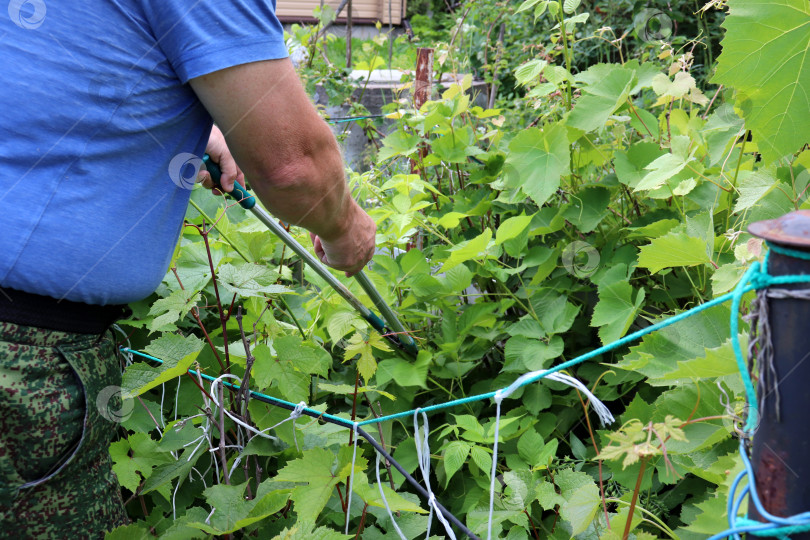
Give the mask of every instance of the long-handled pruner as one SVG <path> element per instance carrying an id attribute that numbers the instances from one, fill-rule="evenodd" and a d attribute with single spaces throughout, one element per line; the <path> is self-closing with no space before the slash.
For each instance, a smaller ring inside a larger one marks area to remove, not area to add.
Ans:
<path id="1" fill-rule="evenodd" d="M 354 276 L 360 285 L 386 320 L 382 319 L 364 305 L 315 257 L 298 242 L 267 212 L 256 204 L 256 198 L 235 182 L 233 191 L 227 194 L 237 201 L 244 209 L 249 210 L 289 247 L 357 311 L 361 314 L 366 321 L 385 338 L 399 349 L 414 357 L 419 353 L 416 343 L 368 278 L 362 271 Z M 220 187 L 221 171 L 218 165 L 206 154 L 203 160 L 215 184 Z"/>

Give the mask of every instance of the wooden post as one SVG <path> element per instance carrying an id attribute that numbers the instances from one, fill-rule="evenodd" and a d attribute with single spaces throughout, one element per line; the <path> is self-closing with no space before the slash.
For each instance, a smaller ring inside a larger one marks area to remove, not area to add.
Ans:
<path id="1" fill-rule="evenodd" d="M 425 102 L 429 100 L 432 92 L 434 59 L 434 49 L 430 48 L 418 48 L 417 53 L 416 78 L 414 85 L 414 93 L 413 98 L 414 106 L 418 111 Z"/>
<path id="2" fill-rule="evenodd" d="M 353 15 L 353 11 L 352 0 L 348 0 L 347 7 L 347 15 L 346 38 L 346 67 L 351 70 L 352 67 L 352 45 Z"/>
<path id="3" fill-rule="evenodd" d="M 434 49 L 430 48 L 418 48 L 417 53 L 416 76 L 413 88 L 413 100 L 414 108 L 418 111 L 430 98 L 432 93 L 433 79 L 434 55 Z M 419 162 L 429 153 L 429 148 L 426 143 L 421 143 L 419 150 L 420 160 L 411 159 L 411 174 L 420 174 Z M 421 250 L 423 247 L 423 234 L 418 230 L 412 242 L 408 244 L 408 249 L 415 247 Z M 437 199 L 435 194 L 433 194 L 434 202 L 438 205 Z"/>

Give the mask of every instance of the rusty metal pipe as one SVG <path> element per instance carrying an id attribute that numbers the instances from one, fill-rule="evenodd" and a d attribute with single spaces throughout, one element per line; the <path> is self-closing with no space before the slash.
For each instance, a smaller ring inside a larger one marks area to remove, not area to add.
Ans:
<path id="1" fill-rule="evenodd" d="M 775 516 L 787 517 L 810 510 L 810 431 L 808 427 L 810 406 L 810 301 L 794 298 L 768 298 L 776 380 L 781 402 L 780 411 L 776 410 L 777 400 L 769 397 L 761 411 L 760 425 L 753 435 L 752 460 L 757 490 L 764 509 Z M 810 254 L 810 211 L 803 210 L 790 213 L 778 219 L 758 222 L 749 227 L 750 233 L 774 245 Z M 772 251 L 769 257 L 768 273 L 773 276 L 810 274 L 810 261 Z M 807 284 L 779 285 L 781 289 L 798 290 L 810 288 Z M 753 504 L 749 506 L 749 518 L 763 521 Z M 791 534 L 793 540 L 810 540 L 810 533 Z"/>

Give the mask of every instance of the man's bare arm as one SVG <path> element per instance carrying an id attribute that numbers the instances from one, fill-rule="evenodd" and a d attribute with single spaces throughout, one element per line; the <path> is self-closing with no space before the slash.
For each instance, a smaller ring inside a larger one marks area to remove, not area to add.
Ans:
<path id="1" fill-rule="evenodd" d="M 352 274 L 360 270 L 373 255 L 376 226 L 373 221 L 353 200 L 345 182 L 342 160 L 337 142 L 326 123 L 320 118 L 305 92 L 289 60 L 284 59 L 250 63 L 226 69 L 191 80 L 190 84 L 224 134 L 233 155 L 262 202 L 273 214 L 286 221 L 306 228 L 313 233 L 316 251 L 325 263 Z"/>

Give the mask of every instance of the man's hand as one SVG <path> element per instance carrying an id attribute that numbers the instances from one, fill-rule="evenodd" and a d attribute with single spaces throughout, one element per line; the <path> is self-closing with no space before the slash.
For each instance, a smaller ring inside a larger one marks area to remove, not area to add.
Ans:
<path id="1" fill-rule="evenodd" d="M 350 277 L 362 270 L 374 255 L 375 245 L 376 225 L 371 217 L 362 210 L 353 200 L 351 207 L 346 230 L 334 236 L 330 235 L 328 239 L 310 233 L 316 256 L 325 264 L 336 269 L 345 271 L 347 277 Z"/>
<path id="2" fill-rule="evenodd" d="M 237 165 L 228 147 L 224 137 L 220 129 L 215 124 L 212 129 L 206 149 L 206 153 L 210 156 L 213 162 L 217 163 L 222 172 L 220 184 L 226 192 L 232 192 L 235 181 L 245 187 L 244 173 Z M 201 170 L 197 179 L 206 189 L 212 189 L 214 184 L 208 171 Z M 215 189 L 214 192 L 218 194 L 221 192 Z"/>

